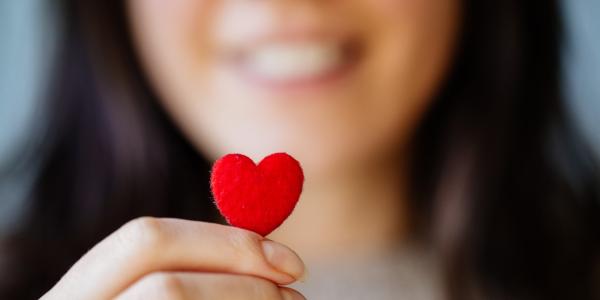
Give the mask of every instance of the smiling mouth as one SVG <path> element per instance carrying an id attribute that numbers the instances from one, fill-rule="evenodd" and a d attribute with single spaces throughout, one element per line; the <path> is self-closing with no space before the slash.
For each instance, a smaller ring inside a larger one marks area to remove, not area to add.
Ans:
<path id="1" fill-rule="evenodd" d="M 314 38 L 288 39 L 276 39 L 268 40 L 246 48 L 238 49 L 232 59 L 233 65 L 236 71 L 245 80 L 263 87 L 284 89 L 314 87 L 332 82 L 343 77 L 352 71 L 362 55 L 362 48 L 356 39 Z"/>

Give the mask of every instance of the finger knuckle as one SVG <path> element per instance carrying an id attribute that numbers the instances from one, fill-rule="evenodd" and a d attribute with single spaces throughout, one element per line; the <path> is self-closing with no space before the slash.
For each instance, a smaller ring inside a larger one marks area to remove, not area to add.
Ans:
<path id="1" fill-rule="evenodd" d="M 158 272 L 146 276 L 144 280 L 144 284 L 150 288 L 148 289 L 152 291 L 158 299 L 170 299 L 177 300 L 185 298 L 185 292 L 184 285 L 179 277 L 175 274 L 168 273 L 162 272 Z"/>
<path id="2" fill-rule="evenodd" d="M 263 300 L 270 299 L 268 300 L 281 299 L 281 295 L 276 284 L 268 280 L 262 278 L 245 275 L 227 276 L 218 276 L 216 280 L 217 284 L 214 285 L 218 287 L 221 298 L 226 299 L 259 299 Z"/>
<path id="3" fill-rule="evenodd" d="M 163 221 L 157 218 L 149 217 L 140 217 L 128 222 L 120 231 L 120 240 L 135 252 L 139 251 L 151 251 L 156 248 L 165 243 L 168 236 L 165 232 Z"/>
<path id="4" fill-rule="evenodd" d="M 255 278 L 249 286 L 250 290 L 251 288 L 250 294 L 255 295 L 255 299 L 271 299 L 276 300 L 282 299 L 281 294 L 277 286 L 273 283 L 265 279 L 259 278 Z"/>
<path id="5" fill-rule="evenodd" d="M 260 243 L 260 236 L 252 232 L 244 230 L 232 230 L 228 235 L 228 240 L 231 246 L 232 251 L 235 258 L 240 264 L 239 266 L 243 269 L 247 268 L 252 270 L 255 266 L 257 261 L 261 261 L 258 259 L 262 254 Z"/>

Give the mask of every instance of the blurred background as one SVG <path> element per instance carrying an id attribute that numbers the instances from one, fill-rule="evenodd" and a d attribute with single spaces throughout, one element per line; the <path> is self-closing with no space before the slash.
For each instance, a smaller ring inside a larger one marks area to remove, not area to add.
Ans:
<path id="1" fill-rule="evenodd" d="M 40 117 L 39 104 L 45 85 L 60 25 L 51 14 L 51 2 L 40 0 L 0 1 L 0 90 L 0 170 L 8 170 L 15 169 L 15 158 L 29 148 L 30 143 L 35 143 L 35 135 L 44 128 L 36 128 L 34 120 Z M 565 87 L 571 107 L 578 124 L 593 143 L 593 147 L 600 153 L 600 130 L 597 125 L 597 120 L 600 115 L 600 19 L 594 17 L 600 10 L 600 0 L 565 1 L 566 37 L 564 67 Z M 22 196 L 30 181 L 32 173 L 0 173 L 0 231 L 10 227 L 11 217 L 18 214 L 16 203 Z"/>

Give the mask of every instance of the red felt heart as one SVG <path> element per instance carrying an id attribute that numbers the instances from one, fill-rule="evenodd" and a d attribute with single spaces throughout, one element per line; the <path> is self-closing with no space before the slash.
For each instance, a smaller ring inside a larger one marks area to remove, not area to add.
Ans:
<path id="1" fill-rule="evenodd" d="M 286 153 L 275 153 L 266 157 L 257 165 L 249 158 L 241 154 L 228 154 L 217 160 L 213 166 L 211 176 L 211 187 L 215 202 L 219 210 L 229 223 L 234 226 L 254 231 L 264 236 L 271 232 L 276 228 L 287 218 L 294 208 L 300 196 L 304 179 L 303 173 L 299 162 Z"/>

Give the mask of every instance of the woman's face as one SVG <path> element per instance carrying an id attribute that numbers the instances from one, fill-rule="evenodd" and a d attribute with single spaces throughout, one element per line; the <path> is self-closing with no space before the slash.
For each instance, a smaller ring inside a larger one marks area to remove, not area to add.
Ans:
<path id="1" fill-rule="evenodd" d="M 359 166 L 390 158 L 401 150 L 429 104 L 450 62 L 460 10 L 458 0 L 262 0 L 129 0 L 128 7 L 134 39 L 143 64 L 166 109 L 185 134 L 200 150 L 212 158 L 231 152 L 244 153 L 257 160 L 272 152 L 288 152 L 300 160 L 308 173 L 339 171 L 351 166 Z"/>

